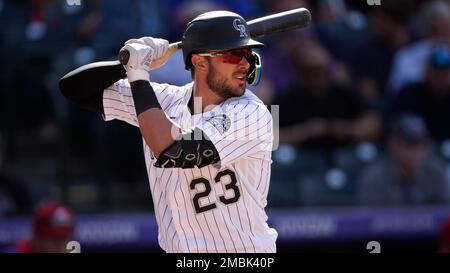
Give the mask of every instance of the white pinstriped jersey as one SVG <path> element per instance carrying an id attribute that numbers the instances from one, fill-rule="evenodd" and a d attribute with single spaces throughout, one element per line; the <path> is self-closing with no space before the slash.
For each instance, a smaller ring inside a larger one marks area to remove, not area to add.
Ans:
<path id="1" fill-rule="evenodd" d="M 143 140 L 145 158 L 158 228 L 158 240 L 161 248 L 167 252 L 276 252 L 276 244 L 277 232 L 267 224 L 267 216 L 264 209 L 266 205 L 270 179 L 271 153 L 273 136 L 272 129 L 272 116 L 264 104 L 248 89 L 242 97 L 229 99 L 212 109 L 201 114 L 191 115 L 188 104 L 193 91 L 193 82 L 181 87 L 164 84 L 151 83 L 160 104 L 169 119 L 184 130 L 196 127 L 204 131 L 214 144 L 220 156 L 220 163 L 199 168 L 184 169 L 180 168 L 158 168 L 153 165 L 157 161 Z M 128 80 L 124 79 L 117 82 L 105 90 L 103 97 L 105 120 L 119 119 L 138 127 L 138 122 Z"/>

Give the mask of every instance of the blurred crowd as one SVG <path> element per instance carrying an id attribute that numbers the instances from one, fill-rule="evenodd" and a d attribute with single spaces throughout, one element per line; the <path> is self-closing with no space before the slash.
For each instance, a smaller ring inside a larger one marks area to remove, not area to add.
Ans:
<path id="1" fill-rule="evenodd" d="M 210 10 L 224 9 L 239 13 L 247 20 L 293 8 L 306 7 L 311 11 L 313 22 L 308 28 L 261 38 L 267 47 L 260 50 L 263 60 L 262 83 L 253 90 L 268 105 L 279 105 L 279 149 L 274 151 L 269 206 L 383 206 L 446 205 L 450 198 L 450 127 L 446 123 L 450 118 L 450 0 L 409 0 L 381 1 L 381 5 L 373 6 L 359 0 L 165 0 L 107 0 L 66 1 L 62 0 L 0 0 L 0 76 L 2 84 L 0 91 L 0 215 L 27 213 L 42 200 L 61 200 L 81 211 L 91 211 L 147 209 L 152 206 L 143 159 L 141 138 L 138 129 L 119 122 L 104 123 L 101 116 L 80 110 L 66 101 L 60 94 L 57 85 L 59 78 L 74 68 L 90 62 L 115 59 L 123 42 L 130 38 L 148 36 L 165 38 L 172 42 L 179 41 L 187 22 L 200 13 Z M 177 52 L 166 65 L 151 73 L 151 81 L 181 85 L 190 81 L 190 75 L 184 68 L 181 52 Z"/>
<path id="2" fill-rule="evenodd" d="M 0 252 L 6 253 L 47 253 L 78 253 L 81 251 L 80 246 L 76 241 L 73 241 L 76 223 L 74 213 L 71 208 L 64 204 L 55 202 L 43 202 L 36 206 L 29 220 L 30 232 L 23 237 L 12 243 Z"/>

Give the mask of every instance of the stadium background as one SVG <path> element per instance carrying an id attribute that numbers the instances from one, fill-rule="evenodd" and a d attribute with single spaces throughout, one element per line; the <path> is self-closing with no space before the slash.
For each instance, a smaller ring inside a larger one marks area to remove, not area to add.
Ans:
<path id="1" fill-rule="evenodd" d="M 248 20 L 291 8 L 306 7 L 312 12 L 313 24 L 307 29 L 263 38 L 267 46 L 263 51 L 263 80 L 255 92 L 267 105 L 280 104 L 280 126 L 286 128 L 296 123 L 295 118 L 301 110 L 299 101 L 289 100 L 297 92 L 302 72 L 320 73 L 316 67 L 302 69 L 302 51 L 306 48 L 312 52 L 310 60 L 315 65 L 326 59 L 327 82 L 355 93 L 364 99 L 365 107 L 376 114 L 376 120 L 381 126 L 371 134 L 345 139 L 320 141 L 316 143 L 282 143 L 273 154 L 272 176 L 268 204 L 269 223 L 279 231 L 279 251 L 365 252 L 368 241 L 380 241 L 383 251 L 438 251 L 443 222 L 450 214 L 449 198 L 450 192 L 446 192 L 447 200 L 433 203 L 387 206 L 372 206 L 358 200 L 361 172 L 387 155 L 383 126 L 391 118 L 390 106 L 400 87 L 390 85 L 390 79 L 397 69 L 408 69 L 404 66 L 393 67 L 394 58 L 399 51 L 433 35 L 450 36 L 447 30 L 450 23 L 450 14 L 438 5 L 450 5 L 448 1 L 433 1 L 441 12 L 441 21 L 433 22 L 434 32 L 428 34 L 426 10 L 434 11 L 428 1 L 380 1 L 380 5 L 374 5 L 377 1 L 353 0 L 281 0 L 277 1 L 257 0 L 197 0 L 143 1 L 95 0 L 87 1 L 42 0 L 0 1 L 0 77 L 1 81 L 0 102 L 0 250 L 29 233 L 29 219 L 33 209 L 41 202 L 51 200 L 63 202 L 75 210 L 77 219 L 76 238 L 81 243 L 82 251 L 158 251 L 155 222 L 138 129 L 119 122 L 104 123 L 101 116 L 82 111 L 70 104 L 60 95 L 57 84 L 60 77 L 72 69 L 89 62 L 113 59 L 124 41 L 132 37 L 155 36 L 178 42 L 187 21 L 203 11 L 225 8 L 238 13 Z M 180 54 L 176 54 L 164 67 L 151 74 L 152 81 L 180 84 L 188 82 L 190 75 L 184 70 Z M 444 171 L 450 174 L 450 135 L 431 135 L 432 145 L 429 153 L 439 161 Z M 449 116 L 441 115 L 437 126 L 446 127 Z M 315 73 L 304 77 L 316 77 Z"/>

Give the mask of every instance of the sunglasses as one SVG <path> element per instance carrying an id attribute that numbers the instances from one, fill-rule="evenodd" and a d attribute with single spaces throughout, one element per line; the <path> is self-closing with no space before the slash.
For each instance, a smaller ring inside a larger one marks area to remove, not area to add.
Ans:
<path id="1" fill-rule="evenodd" d="M 215 57 L 220 57 L 221 62 L 225 63 L 234 64 L 238 64 L 241 62 L 242 58 L 246 58 L 247 61 L 251 57 L 252 53 L 251 49 L 247 48 L 241 48 L 239 49 L 235 49 L 224 51 L 216 52 L 202 53 L 196 54 L 200 56 Z"/>

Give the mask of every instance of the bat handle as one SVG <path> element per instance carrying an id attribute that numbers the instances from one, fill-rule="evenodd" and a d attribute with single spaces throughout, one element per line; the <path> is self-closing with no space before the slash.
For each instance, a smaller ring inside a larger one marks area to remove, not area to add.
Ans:
<path id="1" fill-rule="evenodd" d="M 125 49 L 121 50 L 120 51 L 118 57 L 118 59 L 122 65 L 126 65 L 128 62 L 130 55 L 129 51 Z"/>
<path id="2" fill-rule="evenodd" d="M 182 48 L 182 43 L 181 41 L 169 44 L 166 54 L 160 58 L 152 61 L 151 65 L 151 68 L 155 68 L 165 63 L 174 52 Z M 118 55 L 118 59 L 122 65 L 126 65 L 127 64 L 129 60 L 130 54 L 128 50 L 121 50 Z"/>

